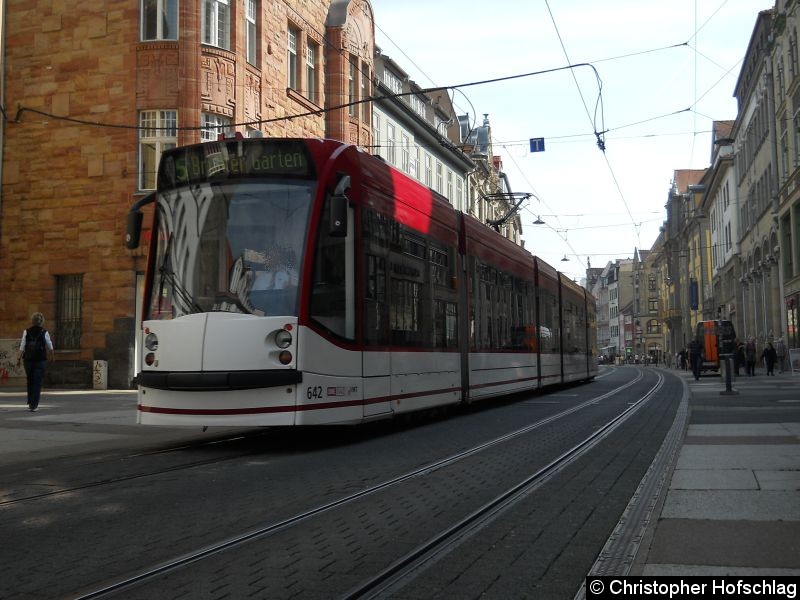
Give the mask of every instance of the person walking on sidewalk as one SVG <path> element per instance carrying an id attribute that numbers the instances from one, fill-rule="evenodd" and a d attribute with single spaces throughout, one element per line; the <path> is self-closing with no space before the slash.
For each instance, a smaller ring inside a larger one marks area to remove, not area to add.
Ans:
<path id="1" fill-rule="evenodd" d="M 771 342 L 769 342 L 762 352 L 761 358 L 764 362 L 768 376 L 770 375 L 774 376 L 774 368 L 777 358 L 777 353 Z"/>
<path id="2" fill-rule="evenodd" d="M 746 370 L 746 375 L 751 376 L 755 376 L 756 351 L 755 338 L 750 338 L 747 343 L 745 348 Z"/>
<path id="3" fill-rule="evenodd" d="M 786 353 L 786 345 L 782 337 L 777 340 L 776 344 L 776 348 L 777 362 L 779 373 L 783 373 L 785 363 Z"/>
<path id="4" fill-rule="evenodd" d="M 53 345 L 48 332 L 43 326 L 45 319 L 42 313 L 36 311 L 31 318 L 31 327 L 23 331 L 19 348 L 17 363 L 23 362 L 27 381 L 27 402 L 30 411 L 34 412 L 38 410 L 42 385 L 48 360 L 52 361 L 54 357 Z"/>
<path id="5" fill-rule="evenodd" d="M 702 347 L 700 342 L 695 338 L 690 343 L 688 349 L 689 355 L 689 359 L 691 366 L 693 375 L 698 382 L 700 377 L 702 362 Z"/>

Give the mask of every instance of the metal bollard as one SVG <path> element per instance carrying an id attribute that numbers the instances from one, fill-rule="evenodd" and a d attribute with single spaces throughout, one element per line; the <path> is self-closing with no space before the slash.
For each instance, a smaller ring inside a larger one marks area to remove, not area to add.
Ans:
<path id="1" fill-rule="evenodd" d="M 736 395 L 739 393 L 732 389 L 733 355 L 729 354 L 719 356 L 724 360 L 724 368 L 725 390 L 719 393 L 721 395 Z"/>

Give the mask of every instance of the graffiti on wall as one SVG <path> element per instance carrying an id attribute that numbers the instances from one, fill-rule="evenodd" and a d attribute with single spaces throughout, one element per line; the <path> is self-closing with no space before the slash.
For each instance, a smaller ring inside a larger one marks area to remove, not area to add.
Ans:
<path id="1" fill-rule="evenodd" d="M 19 378 L 25 376 L 24 370 L 21 364 L 17 366 L 17 356 L 20 341 L 17 339 L 0 339 L 0 385 L 7 384 L 10 378 Z"/>

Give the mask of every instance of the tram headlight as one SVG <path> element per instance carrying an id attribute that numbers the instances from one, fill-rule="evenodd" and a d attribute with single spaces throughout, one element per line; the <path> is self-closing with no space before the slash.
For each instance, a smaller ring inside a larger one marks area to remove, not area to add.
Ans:
<path id="1" fill-rule="evenodd" d="M 158 349 L 158 338 L 156 334 L 151 332 L 146 335 L 144 343 L 145 347 L 149 350 L 154 351 Z"/>
<path id="2" fill-rule="evenodd" d="M 278 347 L 282 349 L 286 349 L 291 345 L 292 341 L 292 334 L 285 329 L 281 329 L 276 332 L 275 337 L 275 342 Z"/>

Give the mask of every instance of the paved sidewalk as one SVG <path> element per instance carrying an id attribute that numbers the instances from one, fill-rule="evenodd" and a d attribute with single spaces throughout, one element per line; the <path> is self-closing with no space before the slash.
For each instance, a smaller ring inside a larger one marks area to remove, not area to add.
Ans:
<path id="1" fill-rule="evenodd" d="M 769 377 L 762 373 L 753 377 L 739 376 L 733 383 L 734 395 L 722 394 L 726 387 L 719 376 L 706 375 L 696 382 L 689 372 L 671 371 L 686 379 L 690 391 L 688 428 L 680 448 L 665 498 L 647 550 L 644 567 L 636 574 L 651 575 L 800 575 L 800 375 L 785 373 Z"/>

